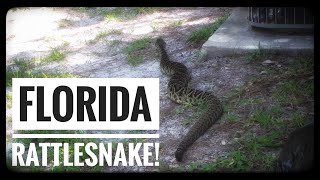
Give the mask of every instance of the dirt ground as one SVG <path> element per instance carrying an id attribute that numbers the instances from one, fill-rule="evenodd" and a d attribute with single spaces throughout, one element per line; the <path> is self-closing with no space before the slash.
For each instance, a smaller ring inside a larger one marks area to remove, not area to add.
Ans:
<path id="1" fill-rule="evenodd" d="M 168 53 L 173 60 L 185 64 L 192 72 L 191 86 L 198 89 L 212 92 L 223 101 L 226 106 L 229 102 L 230 93 L 240 87 L 247 86 L 252 77 L 261 77 L 261 63 L 252 64 L 247 63 L 244 56 L 224 57 L 218 57 L 199 61 L 200 48 L 203 42 L 199 44 L 191 44 L 186 42 L 186 38 L 195 30 L 205 25 L 211 24 L 220 17 L 230 13 L 231 8 L 199 7 L 197 8 L 162 8 L 152 13 L 146 13 L 129 20 L 109 21 L 98 15 L 93 15 L 93 12 L 99 10 L 94 8 L 82 12 L 71 8 L 34 8 L 11 11 L 7 14 L 6 51 L 6 59 L 7 67 L 12 65 L 14 59 L 21 58 L 29 59 L 47 55 L 51 48 L 57 47 L 62 48 L 66 55 L 65 61 L 59 62 L 54 62 L 34 68 L 49 71 L 62 71 L 74 73 L 81 77 L 100 78 L 126 77 L 131 78 L 160 78 L 160 84 L 160 139 L 156 140 L 160 143 L 160 167 L 105 167 L 104 172 L 128 172 L 170 171 L 174 169 L 189 169 L 191 164 L 215 162 L 219 157 L 225 157 L 237 142 L 234 140 L 249 132 L 259 131 L 257 125 L 253 125 L 244 130 L 242 122 L 232 123 L 227 120 L 229 116 L 225 116 L 211 128 L 189 148 L 184 157 L 183 162 L 179 163 L 174 159 L 174 153 L 180 140 L 187 132 L 194 122 L 196 109 L 192 108 L 186 108 L 169 100 L 165 94 L 168 77 L 160 73 L 159 58 L 154 43 L 143 53 L 144 61 L 135 67 L 129 64 L 123 51 L 131 41 L 144 37 L 154 38 L 161 36 L 166 40 Z M 7 139 L 9 144 L 13 132 L 10 128 L 10 108 L 7 107 Z M 95 38 L 98 33 L 102 31 L 116 30 L 122 33 L 112 34 L 97 40 Z M 62 19 L 68 19 L 74 23 L 65 27 L 60 24 Z M 242 119 L 248 118 L 250 113 L 241 113 L 238 109 Z M 276 61 L 285 68 L 285 61 Z M 114 45 L 110 43 L 116 40 L 120 43 Z M 277 151 L 271 152 L 276 156 Z M 192 123 L 185 123 L 189 119 Z M 9 87 L 6 92 L 11 92 Z M 100 133 L 95 131 L 91 133 Z M 270 59 L 274 61 L 278 59 Z"/>

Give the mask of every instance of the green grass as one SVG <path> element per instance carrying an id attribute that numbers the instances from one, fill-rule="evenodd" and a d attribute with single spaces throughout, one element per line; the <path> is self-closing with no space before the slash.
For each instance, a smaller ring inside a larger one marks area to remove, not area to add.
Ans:
<path id="1" fill-rule="evenodd" d="M 118 7 L 116 8 L 115 8 L 111 10 L 105 10 L 107 9 L 102 10 L 102 8 L 99 12 L 99 15 L 104 16 L 106 20 L 111 21 L 120 19 L 123 16 L 124 12 L 124 8 L 122 7 Z"/>
<path id="2" fill-rule="evenodd" d="M 273 126 L 274 120 L 271 113 L 267 111 L 257 110 L 253 115 L 253 121 L 258 123 L 261 127 L 266 128 L 271 126 L 272 124 Z"/>
<path id="3" fill-rule="evenodd" d="M 187 126 L 193 122 L 193 118 L 188 118 L 184 121 L 183 121 L 182 125 L 185 126 Z"/>
<path id="4" fill-rule="evenodd" d="M 66 55 L 59 50 L 60 49 L 54 48 L 50 51 L 49 55 L 44 58 L 42 58 L 41 62 L 42 64 L 52 62 L 56 62 L 63 61 L 65 59 Z"/>
<path id="5" fill-rule="evenodd" d="M 290 74 L 295 74 L 293 75 L 300 74 L 308 74 L 313 75 L 314 69 L 314 58 L 312 57 L 299 56 L 293 59 L 293 61 L 290 61 L 290 66 L 288 70 Z"/>
<path id="6" fill-rule="evenodd" d="M 7 109 L 12 107 L 12 92 L 8 92 L 10 93 L 6 93 L 6 107 Z"/>
<path id="7" fill-rule="evenodd" d="M 222 16 L 224 17 L 219 17 L 214 23 L 210 25 L 204 26 L 197 30 L 192 32 L 188 37 L 187 40 L 187 42 L 192 43 L 198 43 L 202 41 L 206 40 L 222 25 L 228 17 L 229 16 Z"/>
<path id="8" fill-rule="evenodd" d="M 253 62 L 262 61 L 270 58 L 271 56 L 271 54 L 266 50 L 261 47 L 260 42 L 258 44 L 258 49 L 256 50 L 245 58 L 245 60 L 249 63 Z"/>
<path id="9" fill-rule="evenodd" d="M 161 28 L 159 27 L 161 27 L 163 23 L 159 22 L 153 22 L 152 21 L 151 26 L 154 30 L 157 30 Z"/>
<path id="10" fill-rule="evenodd" d="M 133 7 L 133 12 L 138 15 L 139 14 L 148 14 L 153 13 L 161 9 L 158 7 L 135 7 L 134 9 Z"/>
<path id="11" fill-rule="evenodd" d="M 97 33 L 95 39 L 96 40 L 100 40 L 108 36 L 108 32 L 106 31 L 101 31 Z"/>
<path id="12" fill-rule="evenodd" d="M 77 12 L 84 13 L 88 11 L 89 9 L 89 7 L 75 7 L 77 8 L 72 8 Z"/>
<path id="13" fill-rule="evenodd" d="M 230 121 L 230 122 L 234 123 L 238 121 L 239 121 L 239 117 L 236 113 L 232 112 L 229 112 L 225 115 L 226 117 L 225 116 L 226 120 Z"/>
<path id="14" fill-rule="evenodd" d="M 177 20 L 179 21 L 175 21 L 169 25 L 172 27 L 178 27 L 182 25 L 183 23 L 183 21 L 181 20 Z"/>
<path id="15" fill-rule="evenodd" d="M 302 112 L 298 111 L 295 112 L 294 111 L 291 115 L 291 118 L 293 122 L 296 127 L 301 127 L 305 125 L 306 119 L 303 115 Z"/>
<path id="16" fill-rule="evenodd" d="M 128 54 L 127 57 L 128 63 L 133 66 L 137 66 L 137 65 L 142 63 L 143 61 L 143 57 L 138 55 L 132 54 Z"/>
<path id="17" fill-rule="evenodd" d="M 6 73 L 6 85 L 7 87 L 11 87 L 12 85 L 12 78 L 70 78 L 77 77 L 77 76 L 71 73 L 67 72 L 53 72 L 41 71 L 23 70 L 8 70 L 7 68 Z"/>
<path id="18" fill-rule="evenodd" d="M 127 9 L 123 7 L 117 7 L 111 10 L 106 9 L 102 9 L 98 10 L 98 15 L 104 16 L 106 20 L 111 21 L 119 21 L 123 20 L 132 19 L 142 14 L 147 14 L 152 13 L 158 10 L 159 10 L 159 8 L 153 7 L 139 7 L 127 8 Z"/>
<path id="19" fill-rule="evenodd" d="M 209 163 L 201 166 L 201 170 L 208 172 L 216 172 L 214 171 L 223 172 L 242 172 L 255 171 L 259 168 L 258 170 L 272 170 L 274 162 L 277 158 L 269 153 L 263 152 L 271 148 L 274 149 L 278 148 L 282 145 L 279 143 L 279 139 L 283 136 L 280 132 L 272 132 L 272 133 L 259 136 L 253 136 L 249 134 L 239 140 L 242 147 L 237 150 L 231 151 L 227 157 L 219 157 L 216 162 Z"/>
<path id="20" fill-rule="evenodd" d="M 289 135 L 288 129 L 305 125 L 308 111 L 304 109 L 308 107 L 307 103 L 312 104 L 314 95 L 314 86 L 313 73 L 313 61 L 305 58 L 299 59 L 294 59 L 286 58 L 284 62 L 279 58 L 279 63 L 285 68 L 280 71 L 269 71 L 270 76 L 251 79 L 253 86 L 247 86 L 245 85 L 234 89 L 224 96 L 223 100 L 225 109 L 223 119 L 233 122 L 238 114 L 240 128 L 244 128 L 247 131 L 253 131 L 255 134 L 251 134 L 242 135 L 238 138 L 229 151 L 233 152 L 238 151 L 235 156 L 239 158 L 219 157 L 217 161 L 202 165 L 196 165 L 192 166 L 191 171 L 224 172 L 232 172 L 240 168 L 236 164 L 241 164 L 240 169 L 246 169 L 251 172 L 256 171 L 273 171 L 274 164 L 277 158 L 277 154 L 283 143 Z M 256 59 L 263 59 L 264 53 L 262 49 L 261 52 L 254 55 Z M 271 89 L 265 89 L 267 84 Z M 237 161 L 232 161 L 232 159 L 237 159 Z"/>
<path id="21" fill-rule="evenodd" d="M 113 47 L 118 45 L 123 41 L 117 40 L 113 40 L 109 42 L 109 46 Z"/>
<path id="22" fill-rule="evenodd" d="M 218 158 L 216 162 L 208 163 L 204 164 L 198 163 L 194 163 L 190 164 L 190 167 L 186 170 L 188 171 L 195 172 L 199 171 L 210 172 L 246 172 L 250 170 L 249 162 L 247 156 L 241 151 L 238 150 L 228 153 L 227 157 L 222 157 Z"/>
<path id="23" fill-rule="evenodd" d="M 183 106 L 176 106 L 176 107 L 173 112 L 174 112 L 175 115 L 178 115 L 184 112 L 185 111 L 185 107 Z"/>
<path id="24" fill-rule="evenodd" d="M 273 94 L 273 96 L 276 101 L 280 103 L 284 103 L 293 104 L 297 105 L 303 101 L 304 100 L 300 97 L 303 95 L 307 92 L 310 95 L 313 90 L 313 85 L 309 84 L 306 84 L 301 86 L 297 81 L 293 80 L 290 80 L 282 82 Z"/>
<path id="25" fill-rule="evenodd" d="M 281 144 L 279 142 L 279 138 L 281 137 L 281 133 L 275 131 L 268 135 L 263 135 L 255 137 L 251 135 L 249 135 L 240 141 L 240 142 L 246 150 L 246 152 L 249 152 L 254 154 L 261 153 L 264 148 L 276 148 L 281 146 Z"/>
<path id="26" fill-rule="evenodd" d="M 274 165 L 277 158 L 277 157 L 270 154 L 260 154 L 259 156 L 255 157 L 255 161 L 259 163 L 261 165 L 262 165 L 265 170 L 263 171 L 267 171 L 272 172 L 274 171 Z"/>
<path id="27" fill-rule="evenodd" d="M 11 87 L 12 85 L 12 78 L 66 78 L 77 77 L 77 76 L 71 73 L 67 72 L 57 72 L 59 71 L 54 72 L 50 72 L 39 70 L 36 71 L 31 69 L 36 65 L 33 64 L 35 63 L 31 61 L 18 59 L 14 61 L 15 63 L 18 67 L 17 69 L 11 69 L 7 68 L 6 71 L 6 85 L 7 87 Z M 54 59 L 57 57 L 54 55 L 50 56 L 48 56 L 48 59 Z"/>
<path id="28" fill-rule="evenodd" d="M 71 26 L 74 25 L 74 21 L 67 19 L 62 19 L 58 21 L 58 24 L 59 28 L 66 28 Z"/>
<path id="29" fill-rule="evenodd" d="M 91 44 L 96 43 L 96 42 L 101 40 L 105 38 L 110 35 L 119 35 L 123 33 L 119 30 L 113 29 L 109 31 L 101 31 L 97 33 L 94 39 L 90 40 L 89 39 L 89 44 Z"/>
<path id="30" fill-rule="evenodd" d="M 244 86 L 239 86 L 241 87 L 237 87 L 233 89 L 226 95 L 226 99 L 230 99 L 234 98 L 241 99 L 246 90 L 245 88 L 247 87 Z"/>
<path id="31" fill-rule="evenodd" d="M 137 53 L 141 50 L 148 48 L 152 41 L 152 39 L 147 37 L 145 38 L 139 39 L 131 42 L 124 50 L 125 53 L 127 57 L 128 63 L 133 66 L 137 66 L 139 64 L 143 62 L 143 57 Z"/>
<path id="32" fill-rule="evenodd" d="M 281 115 L 284 111 L 283 107 L 278 104 L 276 104 L 272 106 L 271 107 L 269 111 L 274 117 L 277 117 Z"/>
<path id="33" fill-rule="evenodd" d="M 264 100 L 265 99 L 259 98 L 249 97 L 247 98 L 241 98 L 238 103 L 239 106 L 256 105 L 263 104 Z"/>

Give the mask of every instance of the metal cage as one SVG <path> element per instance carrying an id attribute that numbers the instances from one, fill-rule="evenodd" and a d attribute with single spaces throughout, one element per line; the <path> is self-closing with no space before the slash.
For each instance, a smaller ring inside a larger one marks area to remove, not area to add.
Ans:
<path id="1" fill-rule="evenodd" d="M 249 7 L 248 10 L 248 19 L 250 22 L 252 26 L 257 27 L 263 28 L 282 29 L 313 29 L 314 25 L 314 18 L 310 9 L 309 8 L 295 7 Z"/>

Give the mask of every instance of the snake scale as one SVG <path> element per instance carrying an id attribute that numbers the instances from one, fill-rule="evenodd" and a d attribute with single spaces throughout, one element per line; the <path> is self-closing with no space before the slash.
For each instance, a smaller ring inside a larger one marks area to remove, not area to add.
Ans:
<path id="1" fill-rule="evenodd" d="M 221 103 L 218 98 L 211 93 L 195 89 L 190 88 L 188 85 L 191 79 L 191 75 L 186 66 L 181 63 L 177 62 L 171 61 L 166 51 L 166 43 L 160 36 L 156 41 L 156 45 L 160 52 L 161 60 L 160 62 L 161 72 L 169 76 L 170 77 L 167 88 L 167 94 L 171 100 L 177 103 L 182 104 L 186 104 L 196 106 L 200 103 L 204 103 L 207 107 L 206 110 L 190 129 L 180 142 L 177 149 L 175 153 L 175 157 L 177 161 L 182 161 L 183 155 L 192 144 L 200 137 L 222 116 L 223 112 L 223 108 Z"/>

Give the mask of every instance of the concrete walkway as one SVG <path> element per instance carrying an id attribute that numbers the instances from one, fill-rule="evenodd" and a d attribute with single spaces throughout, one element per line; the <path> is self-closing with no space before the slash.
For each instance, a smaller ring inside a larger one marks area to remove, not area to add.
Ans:
<path id="1" fill-rule="evenodd" d="M 248 8 L 242 7 L 240 8 L 235 8 L 230 16 L 222 26 L 209 38 L 207 42 L 203 44 L 201 51 L 205 57 L 227 56 L 239 54 L 244 54 L 252 52 L 257 49 L 260 41 L 260 47 L 264 49 L 271 50 L 268 52 L 275 53 L 288 54 L 292 55 L 303 54 L 313 54 L 314 44 L 314 38 L 313 33 L 306 34 L 302 34 L 290 35 L 284 32 L 268 32 L 256 28 L 252 28 L 250 24 L 247 20 Z"/>

